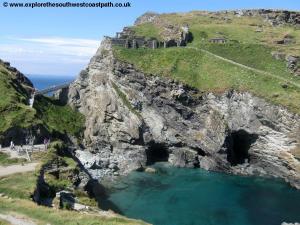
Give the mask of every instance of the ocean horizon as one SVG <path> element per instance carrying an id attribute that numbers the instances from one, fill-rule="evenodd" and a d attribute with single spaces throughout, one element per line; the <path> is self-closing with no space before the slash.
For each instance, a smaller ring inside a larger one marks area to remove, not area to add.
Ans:
<path id="1" fill-rule="evenodd" d="M 41 90 L 54 85 L 57 85 L 69 82 L 71 82 L 76 79 L 77 75 L 53 75 L 35 74 L 26 74 L 26 75 L 31 81 L 36 89 Z"/>

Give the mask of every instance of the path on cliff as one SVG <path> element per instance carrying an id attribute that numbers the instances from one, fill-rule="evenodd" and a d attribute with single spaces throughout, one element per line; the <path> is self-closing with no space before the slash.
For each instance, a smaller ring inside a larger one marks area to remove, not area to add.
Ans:
<path id="1" fill-rule="evenodd" d="M 15 150 L 11 150 L 10 147 L 2 147 L 0 150 L 0 152 L 3 152 L 10 155 L 11 158 L 26 158 L 25 151 L 23 150 L 27 149 L 30 152 L 34 152 L 45 151 L 45 145 L 43 144 L 38 144 L 33 146 L 29 145 L 25 145 L 22 147 L 22 151 L 20 146 L 15 146 Z"/>
<path id="2" fill-rule="evenodd" d="M 284 78 L 274 74 L 261 70 L 251 67 L 245 65 L 223 57 L 215 54 L 211 52 L 200 48 L 194 47 L 185 47 L 187 48 L 197 50 L 205 53 L 215 57 L 219 59 L 227 62 L 245 69 L 261 74 L 277 79 L 289 84 L 291 84 L 296 87 L 300 89 L 300 84 L 297 83 Z"/>
<path id="3" fill-rule="evenodd" d="M 37 162 L 33 163 L 30 163 L 22 165 L 18 165 L 4 166 L 0 166 L 0 177 L 11 175 L 17 173 L 22 173 L 27 172 L 34 171 L 36 167 L 39 163 L 35 163 Z"/>
<path id="4" fill-rule="evenodd" d="M 0 219 L 2 219 L 9 222 L 10 224 L 15 225 L 34 225 L 37 224 L 27 218 L 20 216 L 12 215 L 8 215 L 0 214 Z"/>

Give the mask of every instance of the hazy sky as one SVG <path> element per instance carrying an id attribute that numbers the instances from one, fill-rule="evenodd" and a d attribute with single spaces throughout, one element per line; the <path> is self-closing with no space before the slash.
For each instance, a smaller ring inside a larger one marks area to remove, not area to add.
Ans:
<path id="1" fill-rule="evenodd" d="M 266 8 L 300 10 L 300 5 L 299 0 L 115 0 L 111 2 L 131 2 L 131 8 L 33 8 L 5 8 L 2 6 L 4 2 L 48 2 L 49 0 L 40 1 L 36 0 L 29 1 L 23 0 L 0 0 L 0 58 L 9 61 L 24 73 L 31 74 L 66 75 L 73 76 L 78 74 L 81 69 L 85 67 L 91 57 L 95 52 L 100 43 L 101 39 L 104 35 L 112 35 L 127 25 L 131 25 L 137 17 L 147 11 L 164 12 L 184 12 L 194 10 L 208 10 L 212 11 L 226 9 L 237 9 Z M 52 2 L 64 2 L 68 1 L 77 2 L 83 2 L 83 0 L 54 0 Z M 92 0 L 85 0 L 85 2 L 99 2 Z"/>

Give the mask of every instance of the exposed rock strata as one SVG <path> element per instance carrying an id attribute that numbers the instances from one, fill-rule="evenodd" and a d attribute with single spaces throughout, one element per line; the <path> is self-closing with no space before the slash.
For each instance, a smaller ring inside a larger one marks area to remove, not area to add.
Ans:
<path id="1" fill-rule="evenodd" d="M 263 100 L 248 93 L 239 93 L 231 91 L 218 96 L 211 94 L 204 94 L 195 89 L 161 77 L 143 74 L 131 65 L 119 61 L 114 58 L 110 42 L 106 38 L 86 69 L 82 71 L 76 81 L 69 87 L 69 103 L 86 116 L 85 144 L 86 150 L 77 150 L 77 155 L 81 162 L 94 178 L 112 178 L 146 166 L 157 161 L 170 161 L 174 166 L 187 167 L 200 167 L 210 170 L 223 171 L 236 174 L 253 175 L 264 175 L 284 178 L 294 186 L 300 189 L 300 162 L 289 152 L 299 144 L 300 118 L 284 109 L 270 104 Z"/>
<path id="2" fill-rule="evenodd" d="M 270 23 L 273 26 L 279 26 L 288 24 L 298 26 L 300 25 L 300 12 L 298 11 L 281 10 L 265 9 L 249 9 L 245 10 L 230 10 L 220 11 L 214 12 L 200 11 L 201 14 L 209 14 L 213 16 L 219 16 L 222 14 L 232 14 L 238 17 L 248 16 L 249 17 L 256 17 L 258 16 L 264 18 L 266 22 Z M 136 19 L 135 24 L 136 25 L 149 22 L 156 23 L 159 21 L 159 14 L 151 12 L 147 12 L 141 16 Z M 229 20 L 231 19 L 226 17 L 221 17 L 224 21 Z"/>
<path id="3" fill-rule="evenodd" d="M 273 26 L 277 26 L 286 24 L 290 24 L 298 26 L 300 25 L 300 13 L 295 11 L 281 10 L 260 9 L 259 9 L 255 10 L 242 10 L 234 11 L 234 14 L 238 16 L 261 16 Z"/>

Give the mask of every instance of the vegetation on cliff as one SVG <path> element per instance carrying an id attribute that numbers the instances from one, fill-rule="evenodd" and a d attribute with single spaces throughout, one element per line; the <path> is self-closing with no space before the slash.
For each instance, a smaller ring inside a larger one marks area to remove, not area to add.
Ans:
<path id="1" fill-rule="evenodd" d="M 38 155 L 41 165 L 35 172 L 29 172 L 20 174 L 16 174 L 0 178 L 0 214 L 16 215 L 11 212 L 17 212 L 17 215 L 40 224 L 68 224 L 72 225 L 79 224 L 111 225 L 126 224 L 146 224 L 140 221 L 131 220 L 113 213 L 111 212 L 93 212 L 92 210 L 84 213 L 84 214 L 73 211 L 54 208 L 50 207 L 40 206 L 32 201 L 32 196 L 37 186 L 38 176 L 39 176 L 41 167 L 54 166 L 58 166 L 58 177 L 46 172 L 45 179 L 51 190 L 58 191 L 68 188 L 72 191 L 72 182 L 70 174 L 73 171 L 77 169 L 77 163 L 72 158 L 67 156 L 64 152 L 66 146 L 61 142 L 54 141 L 49 147 L 48 151 Z M 97 202 L 93 199 L 89 198 L 85 191 L 74 190 L 74 193 L 80 203 L 93 207 L 97 207 Z M 55 203 L 60 200 L 56 199 L 52 202 Z M 2 224 L 1 219 L 0 224 Z"/>
<path id="2" fill-rule="evenodd" d="M 16 79 L 15 73 L 10 71 L 0 62 L 0 135 L 7 130 L 12 127 L 16 127 L 25 128 L 31 126 L 34 122 L 35 114 L 35 110 L 29 107 L 27 103 L 28 95 L 26 90 L 21 83 L 19 83 Z"/>
<path id="3" fill-rule="evenodd" d="M 23 163 L 27 161 L 25 158 L 10 158 L 10 157 L 7 153 L 1 152 L 0 153 L 0 166 L 5 166 L 10 165 Z"/>
<path id="4" fill-rule="evenodd" d="M 132 27 L 138 36 L 139 35 L 161 39 L 161 34 L 164 33 L 162 24 L 168 24 L 168 26 L 178 26 L 188 24 L 194 40 L 188 44 L 187 48 L 149 49 L 128 49 L 115 47 L 115 54 L 118 59 L 129 62 L 139 69 L 146 73 L 166 76 L 188 84 L 204 91 L 217 93 L 232 89 L 243 91 L 248 91 L 273 103 L 283 105 L 293 112 L 300 113 L 300 76 L 296 76 L 290 73 L 286 67 L 286 63 L 285 59 L 277 60 L 270 54 L 275 51 L 283 53 L 287 55 L 300 55 L 299 43 L 300 41 L 300 30 L 293 26 L 288 25 L 275 27 L 263 20 L 262 16 L 252 17 L 247 16 L 237 17 L 233 13 L 225 14 L 220 13 L 218 16 L 204 12 L 193 12 L 182 14 L 164 14 L 160 15 L 152 22 L 143 23 Z M 252 68 L 265 71 L 265 74 L 249 70 L 220 59 L 201 50 L 206 50 L 217 55 Z M 216 37 L 226 37 L 227 43 L 223 44 L 210 43 L 210 39 Z M 276 44 L 276 41 L 282 39 L 287 35 L 293 39 L 290 44 Z"/>
<path id="5" fill-rule="evenodd" d="M 34 106 L 36 110 L 36 118 L 40 119 L 49 132 L 51 133 L 68 134 L 76 137 L 80 137 L 83 131 L 84 127 L 84 116 L 67 105 L 63 105 L 57 100 L 52 99 L 48 97 L 42 96 L 37 96 Z"/>
<path id="6" fill-rule="evenodd" d="M 16 70 L 12 70 L 1 61 L 0 62 L 0 135 L 0 139 L 6 143 L 10 140 L 6 140 L 5 134 L 11 129 L 27 129 L 29 130 L 33 127 L 44 127 L 50 135 L 58 138 L 66 134 L 77 137 L 80 137 L 84 127 L 84 119 L 83 115 L 76 111 L 72 110 L 70 106 L 61 104 L 57 101 L 51 98 L 42 96 L 36 96 L 36 97 L 33 109 L 29 105 L 30 92 L 34 89 L 19 81 L 16 75 L 21 73 Z M 24 77 L 23 79 L 28 79 Z"/>

